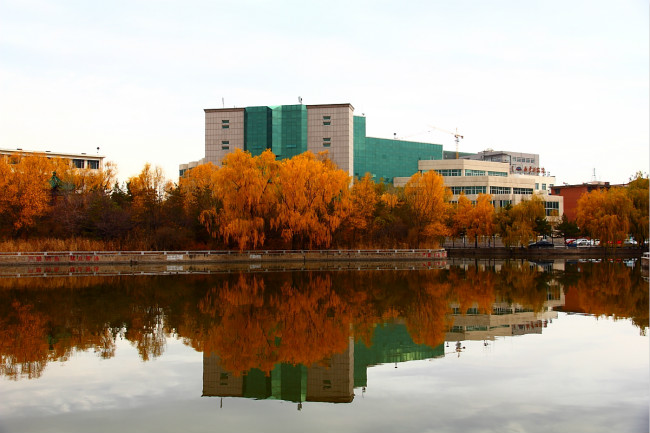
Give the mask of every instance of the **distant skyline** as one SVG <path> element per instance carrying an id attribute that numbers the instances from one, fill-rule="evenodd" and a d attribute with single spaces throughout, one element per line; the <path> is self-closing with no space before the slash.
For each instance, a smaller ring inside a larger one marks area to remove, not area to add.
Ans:
<path id="1" fill-rule="evenodd" d="M 624 183 L 637 171 L 650 172 L 649 2 L 638 0 L 605 1 L 507 0 L 491 2 L 476 0 L 414 2 L 360 1 L 299 2 L 295 1 L 155 1 L 141 0 L 105 2 L 0 0 L 0 147 L 46 151 L 100 153 L 117 164 L 120 182 L 140 172 L 146 162 L 162 167 L 168 179 L 177 181 L 178 165 L 204 157 L 204 108 L 235 107 L 296 104 L 301 96 L 304 104 L 352 103 L 356 115 L 366 114 L 368 136 L 433 142 L 455 151 L 454 136 L 430 127 L 459 132 L 466 137 L 460 141 L 460 152 L 478 152 L 489 148 L 540 154 L 541 165 L 562 183 L 590 182 L 595 169 L 597 180 Z"/>

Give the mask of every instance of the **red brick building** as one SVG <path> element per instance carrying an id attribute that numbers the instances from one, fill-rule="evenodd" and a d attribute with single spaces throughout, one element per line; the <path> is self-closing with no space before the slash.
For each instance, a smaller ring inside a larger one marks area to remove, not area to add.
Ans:
<path id="1" fill-rule="evenodd" d="M 590 192 L 594 190 L 606 189 L 610 188 L 610 182 L 593 181 L 591 182 L 574 185 L 569 185 L 553 186 L 551 189 L 552 195 L 558 195 L 564 197 L 564 213 L 569 221 L 574 221 L 576 217 L 577 203 L 582 194 Z"/>

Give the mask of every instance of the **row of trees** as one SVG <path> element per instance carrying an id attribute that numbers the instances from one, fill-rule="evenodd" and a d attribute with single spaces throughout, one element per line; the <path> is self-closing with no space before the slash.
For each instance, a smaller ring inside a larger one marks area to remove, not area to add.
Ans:
<path id="1" fill-rule="evenodd" d="M 430 247 L 439 244 L 445 237 L 471 239 L 475 244 L 498 234 L 506 246 L 525 245 L 539 235 L 550 235 L 553 228 L 546 217 L 543 199 L 537 196 L 516 205 L 495 210 L 488 194 L 479 195 L 475 204 L 462 194 L 453 205 L 442 177 L 434 172 L 415 173 L 402 189 L 374 182 L 369 175 L 352 182 L 347 173 L 339 169 L 323 154 L 315 155 L 309 152 L 284 160 L 277 160 L 269 150 L 255 157 L 246 152 L 237 151 L 227 155 L 221 168 L 208 163 L 192 169 L 176 184 L 166 180 L 161 170 L 147 164 L 139 175 L 131 177 L 122 186 L 116 181 L 114 168 L 110 163 L 103 172 L 73 169 L 62 160 L 36 156 L 17 156 L 0 161 L 0 237 L 32 240 L 48 236 L 62 239 L 85 238 L 102 240 L 104 248 L 121 249 L 271 248 L 388 247 Z M 630 231 L 639 239 L 646 239 L 648 226 L 648 179 L 639 174 L 629 188 L 600 193 L 582 201 L 579 224 L 585 231 L 604 240 L 624 239 Z M 611 232 L 600 235 L 605 228 Z"/>

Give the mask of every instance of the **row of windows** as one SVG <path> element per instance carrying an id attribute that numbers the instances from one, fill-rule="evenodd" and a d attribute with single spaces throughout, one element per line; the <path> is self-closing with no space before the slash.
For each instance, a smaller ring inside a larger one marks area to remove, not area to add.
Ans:
<path id="1" fill-rule="evenodd" d="M 510 187 L 490 186 L 490 194 L 511 194 L 511 190 L 512 191 Z"/>
<path id="2" fill-rule="evenodd" d="M 222 129 L 229 129 L 229 120 L 222 120 Z"/>
<path id="3" fill-rule="evenodd" d="M 531 163 L 535 163 L 535 158 L 523 157 L 514 157 L 513 160 L 515 162 Z"/>
<path id="4" fill-rule="evenodd" d="M 441 170 L 435 170 L 437 173 L 444 177 L 461 176 L 461 170 L 459 169 L 443 169 Z"/>
<path id="5" fill-rule="evenodd" d="M 323 125 L 326 126 L 330 126 L 331 124 L 331 116 L 323 116 Z"/>
<path id="6" fill-rule="evenodd" d="M 452 186 L 451 188 L 452 194 L 457 195 L 463 193 L 467 195 L 478 194 L 486 194 L 486 186 Z"/>
<path id="7" fill-rule="evenodd" d="M 513 187 L 513 194 L 526 195 L 532 195 L 533 193 L 533 189 L 531 188 L 525 188 Z"/>
<path id="8" fill-rule="evenodd" d="M 462 176 L 462 169 L 441 169 L 439 170 L 434 170 L 439 174 L 447 177 Z M 486 176 L 486 171 L 482 170 L 477 170 L 465 169 L 465 176 Z M 495 176 L 508 177 L 508 172 L 492 171 L 487 171 L 487 175 L 490 176 Z"/>
<path id="9" fill-rule="evenodd" d="M 323 147 L 330 147 L 331 145 L 331 137 L 327 137 L 323 138 Z"/>

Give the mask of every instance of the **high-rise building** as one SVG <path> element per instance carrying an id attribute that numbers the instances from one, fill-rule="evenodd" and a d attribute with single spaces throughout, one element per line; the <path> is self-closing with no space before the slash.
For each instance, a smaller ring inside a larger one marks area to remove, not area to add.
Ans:
<path id="1" fill-rule="evenodd" d="M 200 161 L 184 164 L 179 167 L 181 176 L 188 170 L 200 163 L 209 162 L 219 165 L 227 154 L 239 149 L 258 155 L 269 149 L 280 159 L 289 158 L 307 151 L 315 153 L 327 151 L 330 159 L 340 168 L 357 177 L 370 173 L 375 181 L 391 183 L 394 177 L 410 176 L 418 170 L 417 161 L 421 159 L 442 159 L 442 145 L 430 143 L 366 137 L 366 117 L 354 115 L 354 107 L 348 103 L 338 104 L 263 106 L 239 108 L 205 109 L 205 158 Z"/>

